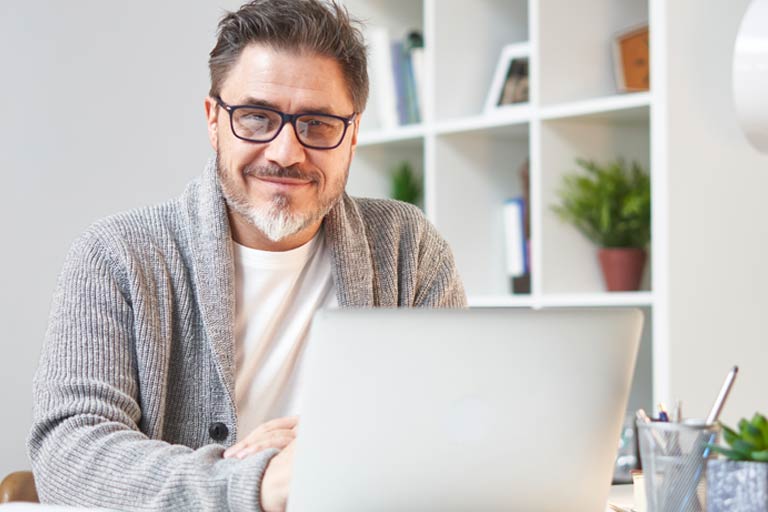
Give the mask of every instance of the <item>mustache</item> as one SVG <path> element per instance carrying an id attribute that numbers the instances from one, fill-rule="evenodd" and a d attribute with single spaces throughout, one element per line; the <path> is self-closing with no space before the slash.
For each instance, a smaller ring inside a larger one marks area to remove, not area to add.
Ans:
<path id="1" fill-rule="evenodd" d="M 284 167 L 277 165 L 254 165 L 247 165 L 243 170 L 244 176 L 286 178 L 304 180 L 314 183 L 320 183 L 320 178 L 317 173 L 305 172 L 301 170 L 296 166 Z"/>

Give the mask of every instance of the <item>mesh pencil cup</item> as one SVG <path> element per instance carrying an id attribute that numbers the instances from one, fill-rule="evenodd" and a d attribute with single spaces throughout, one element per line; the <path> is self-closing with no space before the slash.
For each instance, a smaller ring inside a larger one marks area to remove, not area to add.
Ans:
<path id="1" fill-rule="evenodd" d="M 647 503 L 648 512 L 700 512 L 706 509 L 705 473 L 707 460 L 714 455 L 708 445 L 716 443 L 720 426 L 699 424 L 658 422 L 646 423 L 639 420 L 637 424 Z"/>

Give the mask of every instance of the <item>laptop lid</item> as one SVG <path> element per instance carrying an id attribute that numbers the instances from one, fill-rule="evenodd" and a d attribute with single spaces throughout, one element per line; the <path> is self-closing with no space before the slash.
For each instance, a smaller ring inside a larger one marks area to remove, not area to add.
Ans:
<path id="1" fill-rule="evenodd" d="M 628 309 L 570 310 L 472 309 L 468 310 L 376 309 L 320 311 L 316 317 L 306 361 L 306 376 L 293 479 L 288 504 L 289 511 L 494 510 L 604 510 L 642 328 L 641 311 Z"/>

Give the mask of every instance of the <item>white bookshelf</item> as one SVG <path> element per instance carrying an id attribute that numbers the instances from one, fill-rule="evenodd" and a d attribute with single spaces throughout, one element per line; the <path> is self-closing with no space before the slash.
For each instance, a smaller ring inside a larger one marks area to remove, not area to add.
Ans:
<path id="1" fill-rule="evenodd" d="M 619 94 L 614 83 L 611 44 L 614 33 L 650 20 L 648 0 L 585 0 L 577 5 L 563 0 L 420 0 L 346 0 L 350 11 L 370 23 L 387 27 L 393 38 L 401 38 L 411 29 L 421 30 L 425 40 L 425 117 L 420 125 L 381 130 L 374 116 L 364 115 L 360 141 L 350 175 L 349 190 L 354 196 L 389 197 L 388 173 L 397 162 L 408 159 L 424 177 L 424 210 L 451 245 L 472 307 L 640 307 L 647 318 L 630 406 L 653 406 L 653 346 L 662 343 L 654 319 L 660 298 L 653 286 L 658 251 L 651 251 L 641 291 L 629 293 L 605 293 L 594 246 L 571 227 L 560 222 L 551 210 L 563 174 L 576 169 L 576 157 L 606 161 L 619 157 L 638 161 L 652 171 L 653 197 L 658 197 L 660 162 L 651 159 L 652 115 L 657 102 L 653 92 Z M 532 293 L 513 295 L 504 267 L 504 233 L 500 208 L 505 199 L 523 194 L 519 168 L 530 157 Z M 484 107 L 501 49 L 512 43 L 525 48 L 529 57 L 530 101 L 484 113 Z M 662 221 L 653 207 L 653 233 Z"/>
<path id="2" fill-rule="evenodd" d="M 637 293 L 598 293 L 590 294 L 586 293 L 578 294 L 552 294 L 539 297 L 533 296 L 502 294 L 504 295 L 476 296 L 470 297 L 470 307 L 520 307 L 537 309 L 542 308 L 595 307 L 651 307 L 653 303 L 653 294 L 649 292 L 639 292 Z"/>
<path id="3" fill-rule="evenodd" d="M 619 121 L 623 120 L 627 121 L 641 119 L 647 120 L 647 113 L 650 106 L 652 97 L 648 91 L 643 93 L 616 94 L 609 96 L 546 106 L 541 108 L 538 117 L 543 120 L 549 120 L 573 117 L 583 117 L 609 119 Z"/>

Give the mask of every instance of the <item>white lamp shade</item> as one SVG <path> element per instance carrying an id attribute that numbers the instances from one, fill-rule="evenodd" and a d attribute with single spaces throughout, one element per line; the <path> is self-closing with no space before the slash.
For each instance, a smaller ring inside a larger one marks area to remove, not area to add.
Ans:
<path id="1" fill-rule="evenodd" d="M 743 130 L 751 144 L 762 152 L 768 153 L 768 0 L 753 0 L 746 11 L 737 36 L 734 52 L 733 65 L 733 88 L 735 108 Z"/>

